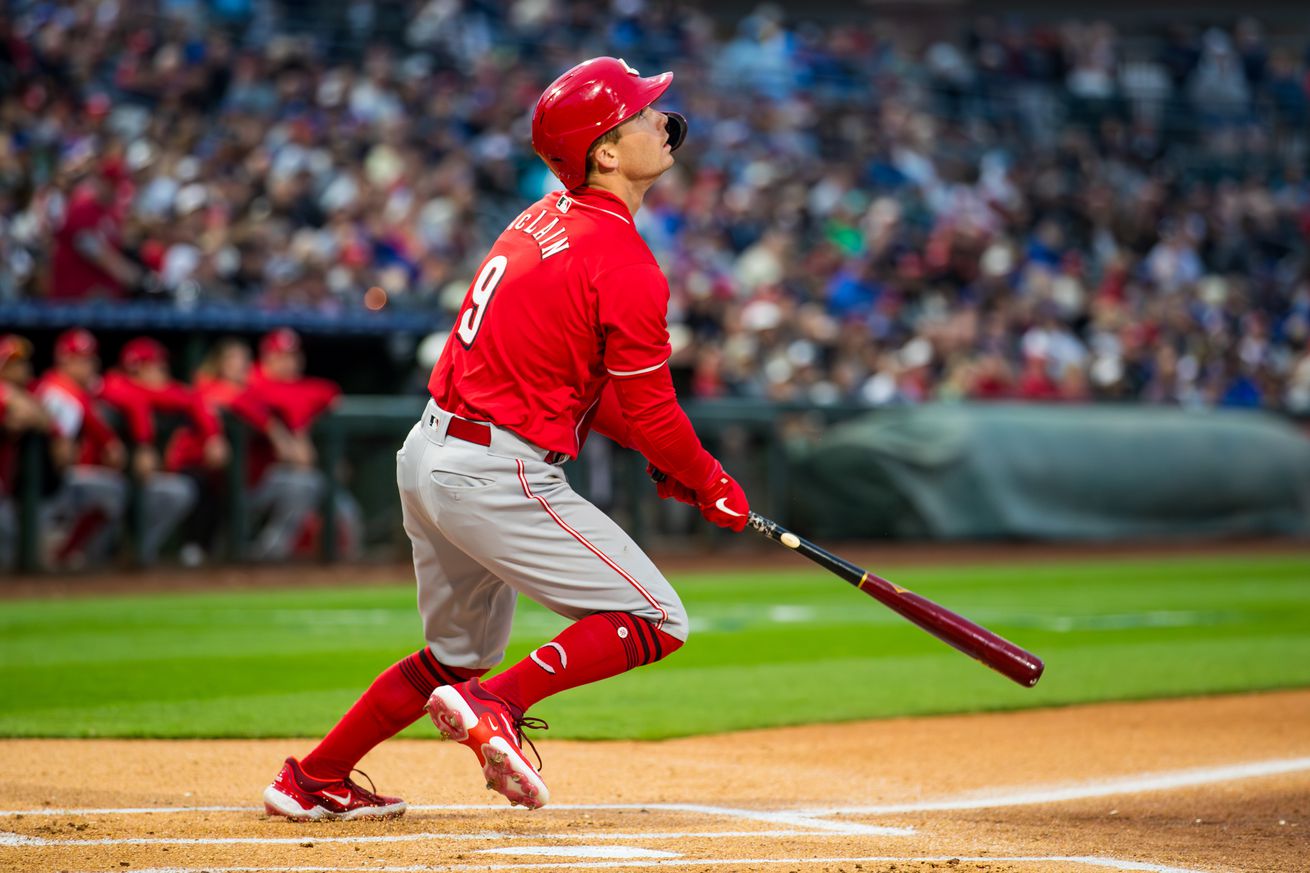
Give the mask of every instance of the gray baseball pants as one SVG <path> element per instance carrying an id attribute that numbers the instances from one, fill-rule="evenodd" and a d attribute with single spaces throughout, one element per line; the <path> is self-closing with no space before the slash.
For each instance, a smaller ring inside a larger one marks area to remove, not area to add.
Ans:
<path id="1" fill-rule="evenodd" d="M 4 495 L 0 495 L 0 570 L 9 571 L 14 565 L 18 535 L 17 515 L 14 502 Z"/>
<path id="2" fill-rule="evenodd" d="M 157 561 L 160 549 L 173 531 L 190 513 L 198 498 L 198 488 L 195 481 L 181 474 L 157 472 L 150 475 L 142 485 L 141 495 L 144 503 L 144 527 L 142 533 L 140 561 L 149 566 Z"/>
<path id="3" fill-rule="evenodd" d="M 109 557 L 118 539 L 127 502 L 128 486 L 125 476 L 117 470 L 91 465 L 74 465 L 66 471 L 63 487 L 43 510 L 47 521 L 54 516 L 62 516 L 67 524 L 72 525 L 80 514 L 94 508 L 100 510 L 105 515 L 105 522 L 87 541 L 84 551 L 89 561 L 98 563 Z"/>
<path id="4" fill-rule="evenodd" d="M 307 517 L 319 507 L 326 484 L 320 470 L 299 468 L 285 464 L 270 466 L 250 495 L 250 509 L 256 517 L 267 514 L 267 519 L 255 540 L 251 550 L 254 557 L 260 560 L 283 560 L 290 556 L 297 537 Z"/>
<path id="5" fill-rule="evenodd" d="M 676 592 L 635 542 L 609 517 L 572 490 L 559 466 L 545 461 L 549 453 L 506 430 L 490 426 L 490 446 L 483 446 L 448 434 L 451 415 L 430 402 L 397 455 L 397 478 L 405 528 L 412 544 L 420 610 L 427 646 L 444 665 L 468 669 L 490 669 L 503 659 L 518 593 L 573 621 L 598 612 L 626 612 L 647 619 L 668 634 L 684 641 L 688 634 L 687 615 Z"/>

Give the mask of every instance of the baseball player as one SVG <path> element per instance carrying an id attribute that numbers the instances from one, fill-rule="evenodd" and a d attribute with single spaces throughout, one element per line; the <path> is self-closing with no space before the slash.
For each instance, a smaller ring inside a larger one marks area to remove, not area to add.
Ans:
<path id="1" fill-rule="evenodd" d="M 405 528 L 411 540 L 426 646 L 382 673 L 341 721 L 303 761 L 290 758 L 263 796 L 268 812 L 297 819 L 383 817 L 403 814 L 405 802 L 364 790 L 348 777 L 367 750 L 428 712 L 442 734 L 471 748 L 488 784 L 515 804 L 537 809 L 549 801 L 549 789 L 519 744 L 528 709 L 547 696 L 657 661 L 678 649 L 688 636 L 687 616 L 676 593 L 653 563 L 618 525 L 571 489 L 560 468 L 593 429 L 639 452 L 667 475 L 659 493 L 692 502 L 715 524 L 741 531 L 749 510 L 743 490 L 703 447 L 678 404 L 668 368 L 667 282 L 633 223 L 646 191 L 672 164 L 688 127 L 684 118 L 652 107 L 672 81 L 671 72 L 645 79 L 619 59 L 601 57 L 582 63 L 556 80 L 539 99 L 532 122 L 533 147 L 565 185 L 521 213 L 502 233 L 479 268 L 428 386 L 432 399 L 398 453 L 397 474 Z M 520 592 L 574 622 L 523 660 L 484 682 L 479 678 L 503 658 L 516 599 Z"/>
<path id="2" fill-rule="evenodd" d="M 32 346 L 28 340 L 15 334 L 0 335 L 0 571 L 13 568 L 19 531 L 17 508 L 13 498 L 19 476 L 20 440 L 28 432 L 48 434 L 52 423 L 40 403 L 27 390 L 32 378 L 31 364 Z"/>
<path id="3" fill-rule="evenodd" d="M 316 466 L 317 456 L 309 434 L 314 421 L 334 405 L 342 391 L 333 381 L 304 375 L 304 361 L 299 334 L 285 327 L 266 334 L 260 342 L 260 361 L 250 374 L 249 387 L 256 403 L 266 411 L 258 425 L 264 438 L 251 447 L 251 466 L 263 467 L 251 496 L 251 510 L 257 515 L 267 515 L 267 519 L 251 550 L 260 559 L 279 560 L 291 557 L 307 525 L 315 518 L 328 482 Z M 353 497 L 344 488 L 338 490 L 334 509 L 347 549 L 353 549 L 362 541 L 362 514 Z"/>
<path id="4" fill-rule="evenodd" d="M 123 471 L 127 458 L 125 446 L 99 412 L 94 398 L 100 382 L 98 344 L 92 333 L 76 327 L 57 336 L 54 349 L 54 366 L 37 381 L 33 391 L 52 421 L 51 453 L 56 469 L 61 472 L 63 486 L 43 511 L 43 526 L 51 516 L 66 516 L 70 530 L 56 556 L 56 562 L 72 562 L 80 555 L 93 562 L 108 558 L 124 515 L 128 492 Z"/>
<path id="5" fill-rule="evenodd" d="M 140 485 L 144 519 L 139 558 L 142 564 L 149 566 L 156 562 L 161 548 L 175 528 L 188 517 L 201 493 L 194 480 L 180 474 L 161 470 L 161 457 L 156 445 L 156 413 L 185 414 L 204 435 L 207 456 L 213 466 L 226 464 L 228 449 L 217 419 L 194 391 L 171 378 L 167 351 L 162 344 L 148 337 L 136 337 L 125 344 L 120 355 L 121 369 L 111 370 L 104 376 L 99 396 L 123 416 L 132 442 L 132 471 Z"/>

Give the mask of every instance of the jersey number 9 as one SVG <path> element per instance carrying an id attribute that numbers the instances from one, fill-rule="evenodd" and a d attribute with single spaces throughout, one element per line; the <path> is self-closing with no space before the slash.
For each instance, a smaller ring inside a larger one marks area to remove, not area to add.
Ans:
<path id="1" fill-rule="evenodd" d="M 506 272 L 509 259 L 501 254 L 489 259 L 480 272 L 472 287 L 469 306 L 464 312 L 457 329 L 458 337 L 465 348 L 470 347 L 477 335 L 494 292 Z"/>

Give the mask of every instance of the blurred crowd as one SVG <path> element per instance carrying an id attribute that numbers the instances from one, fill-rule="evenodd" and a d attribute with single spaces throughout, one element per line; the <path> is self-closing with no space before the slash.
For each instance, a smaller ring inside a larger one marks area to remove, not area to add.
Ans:
<path id="1" fill-rule="evenodd" d="M 675 361 L 695 396 L 880 404 L 960 399 L 1133 400 L 1164 404 L 1261 406 L 1310 413 L 1310 85 L 1307 32 L 1269 32 L 1255 19 L 1161 25 L 1125 33 L 1102 21 L 887 20 L 860 9 L 839 22 L 808 23 L 769 5 L 738 21 L 715 20 L 702 7 L 649 0 L 615 0 L 607 5 L 559 0 L 401 0 L 394 2 L 3 0 L 0 46 L 0 299 L 146 298 L 186 308 L 199 300 L 351 312 L 371 285 L 384 287 L 391 305 L 454 311 L 486 246 L 525 203 L 553 185 L 529 146 L 528 112 L 543 87 L 561 71 L 594 54 L 619 55 L 645 73 L 672 68 L 677 76 L 665 102 L 689 115 L 691 135 L 675 169 L 654 189 L 637 221 L 671 280 Z"/>
<path id="2" fill-rule="evenodd" d="M 53 365 L 37 379 L 32 369 L 33 345 L 19 334 L 0 335 L 0 570 L 14 567 L 20 536 L 20 502 L 28 489 L 37 495 L 35 518 L 40 565 L 52 569 L 72 569 L 132 558 L 139 566 L 156 564 L 164 547 L 175 545 L 183 564 L 196 565 L 209 560 L 221 536 L 246 536 L 225 524 L 232 487 L 241 489 L 253 528 L 241 552 L 259 560 L 283 560 L 313 551 L 316 540 L 324 534 L 321 514 L 327 479 L 318 467 L 310 430 L 315 420 L 332 406 L 341 392 L 333 382 L 304 375 L 299 335 L 288 329 L 273 330 L 260 340 L 257 363 L 247 343 L 231 338 L 216 343 L 189 385 L 172 379 L 167 349 L 151 337 L 137 337 L 123 344 L 116 366 L 102 373 L 96 336 L 77 327 L 60 334 L 53 343 Z M 357 555 L 362 531 L 361 510 L 345 489 L 336 491 L 334 509 L 340 553 Z M 228 476 L 233 454 L 220 417 L 226 411 L 248 429 L 238 475 Z"/>

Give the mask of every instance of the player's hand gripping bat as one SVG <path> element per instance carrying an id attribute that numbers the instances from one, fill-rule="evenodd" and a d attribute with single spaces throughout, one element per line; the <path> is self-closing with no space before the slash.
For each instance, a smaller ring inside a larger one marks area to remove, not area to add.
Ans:
<path id="1" fill-rule="evenodd" d="M 773 521 L 752 511 L 747 526 L 795 551 L 846 581 L 944 642 L 1023 686 L 1033 687 L 1042 675 L 1045 665 L 1040 658 L 994 633 L 931 601 L 859 567 L 802 538 Z M 653 469 L 650 476 L 658 482 L 665 476 L 662 472 Z"/>

